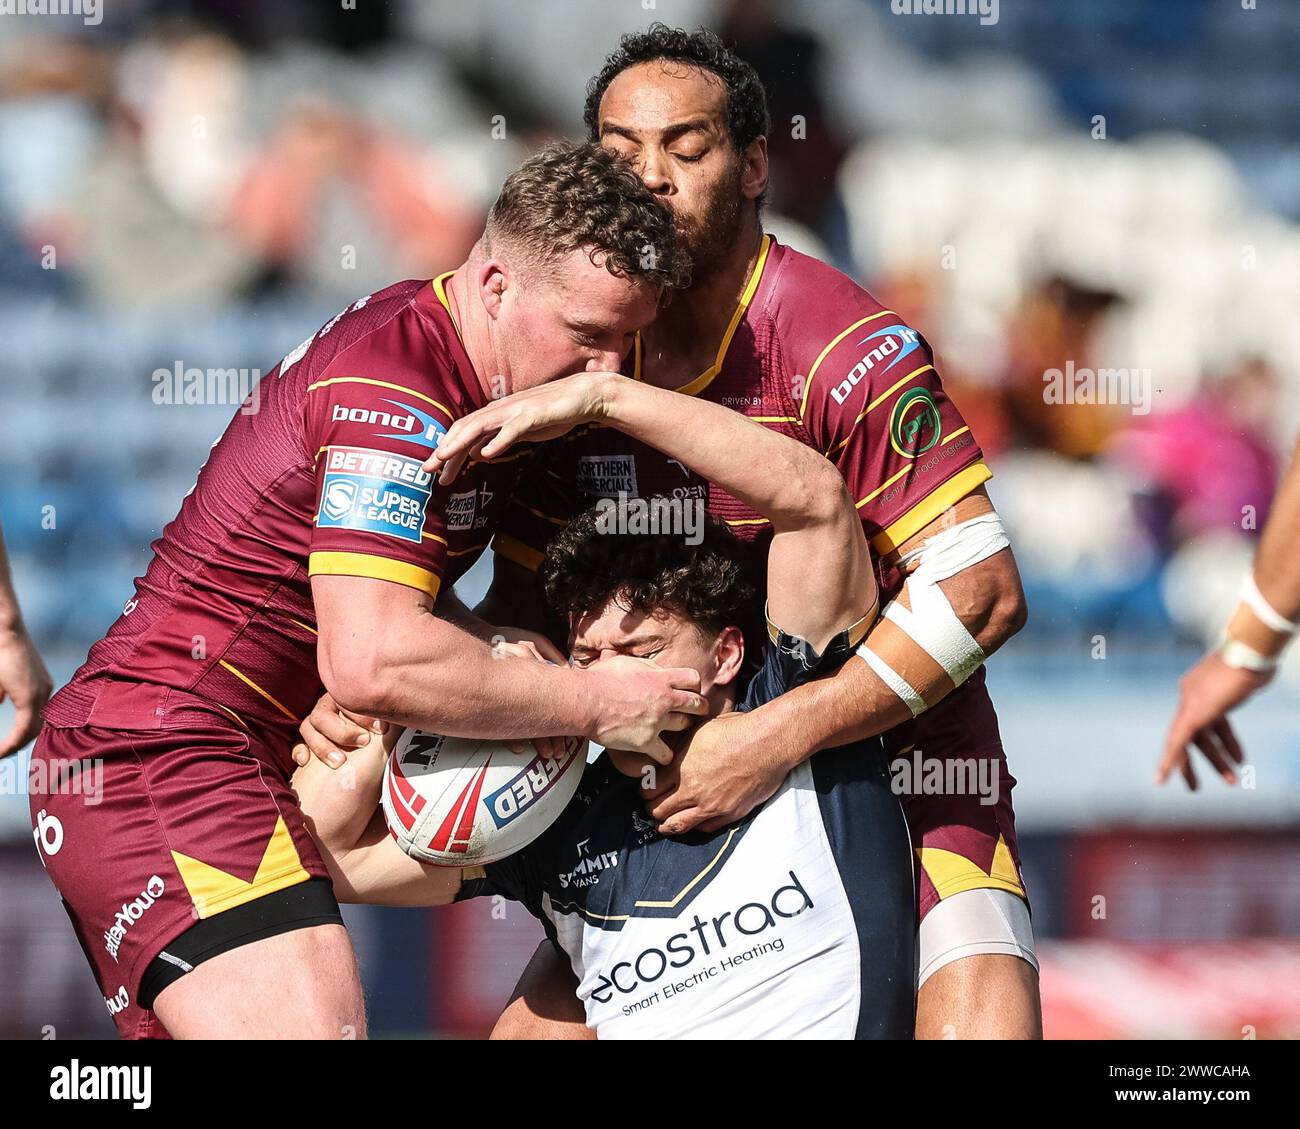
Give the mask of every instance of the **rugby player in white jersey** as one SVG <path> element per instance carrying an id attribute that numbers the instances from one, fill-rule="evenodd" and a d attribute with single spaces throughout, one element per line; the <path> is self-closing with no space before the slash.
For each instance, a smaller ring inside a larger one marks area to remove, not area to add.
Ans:
<path id="1" fill-rule="evenodd" d="M 601 1038 L 911 1038 L 914 1022 L 914 885 L 909 838 L 879 738 L 819 752 L 792 771 L 772 798 L 726 829 L 665 838 L 643 814 L 643 782 L 658 767 L 643 755 L 610 750 L 587 768 L 577 795 L 537 842 L 498 864 L 465 870 L 422 864 L 400 851 L 377 810 L 384 760 L 398 733 L 392 730 L 348 755 L 352 773 L 335 773 L 314 757 L 294 779 L 341 900 L 418 906 L 482 895 L 505 895 L 534 912 L 573 971 L 588 1026 Z M 692 499 L 654 511 L 677 531 L 622 532 L 629 512 L 610 500 L 579 517 L 553 541 L 542 569 L 550 606 L 569 617 L 571 663 L 590 669 L 619 656 L 698 670 L 711 718 L 737 715 L 834 668 L 851 656 L 878 613 L 878 592 L 857 513 L 839 472 L 813 450 L 720 406 L 606 374 L 583 374 L 452 426 L 437 452 L 445 483 L 473 449 L 491 458 L 517 441 L 545 437 L 597 419 L 677 457 L 770 519 L 774 529 L 766 566 L 766 638 L 761 620 L 762 594 L 752 552 Z M 537 661 L 522 645 L 506 645 L 513 662 Z M 735 460 L 737 449 L 753 450 L 753 460 Z"/>

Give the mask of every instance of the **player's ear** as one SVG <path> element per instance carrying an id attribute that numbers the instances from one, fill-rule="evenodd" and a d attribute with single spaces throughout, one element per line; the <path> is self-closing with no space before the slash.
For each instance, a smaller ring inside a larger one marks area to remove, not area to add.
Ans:
<path id="1" fill-rule="evenodd" d="M 500 316 L 505 293 L 510 286 L 510 272 L 508 266 L 498 258 L 489 258 L 479 266 L 477 281 L 478 291 L 488 316 L 494 320 Z"/>
<path id="2" fill-rule="evenodd" d="M 741 181 L 742 192 L 746 199 L 757 200 L 767 188 L 769 173 L 769 168 L 766 138 L 760 135 L 748 144 L 742 155 L 744 166 Z"/>
<path id="3" fill-rule="evenodd" d="M 743 633 L 738 627 L 728 626 L 719 634 L 715 646 L 715 657 L 717 672 L 713 680 L 714 685 L 725 685 L 734 682 L 743 667 L 745 655 L 745 645 Z"/>

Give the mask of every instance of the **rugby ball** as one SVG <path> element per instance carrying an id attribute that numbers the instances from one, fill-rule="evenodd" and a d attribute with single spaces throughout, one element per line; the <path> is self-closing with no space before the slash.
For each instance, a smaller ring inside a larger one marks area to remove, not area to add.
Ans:
<path id="1" fill-rule="evenodd" d="M 543 758 L 528 745 L 528 754 L 515 754 L 499 741 L 457 738 L 408 729 L 401 735 L 388 760 L 382 790 L 382 806 L 389 831 L 405 853 L 423 862 L 449 866 L 480 866 L 503 859 L 533 842 L 561 813 L 577 789 L 586 761 L 586 742 L 575 742 L 575 748 L 562 759 Z"/>

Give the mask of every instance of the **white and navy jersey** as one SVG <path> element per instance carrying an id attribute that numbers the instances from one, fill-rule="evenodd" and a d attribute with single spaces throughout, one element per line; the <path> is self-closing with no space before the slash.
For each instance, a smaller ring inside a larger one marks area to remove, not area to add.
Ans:
<path id="1" fill-rule="evenodd" d="M 497 894 L 521 902 L 543 921 L 548 934 L 572 965 L 588 1022 L 600 1038 L 911 1038 L 914 1018 L 914 891 L 909 838 L 879 739 L 818 753 L 791 773 L 774 797 L 740 822 L 720 832 L 662 838 L 646 815 L 639 780 L 622 776 L 604 755 L 588 766 L 578 791 L 561 816 L 535 843 L 462 886 L 461 898 Z M 751 708 L 843 662 L 852 649 L 842 635 L 820 657 L 797 641 L 782 635 L 751 682 L 742 708 Z"/>

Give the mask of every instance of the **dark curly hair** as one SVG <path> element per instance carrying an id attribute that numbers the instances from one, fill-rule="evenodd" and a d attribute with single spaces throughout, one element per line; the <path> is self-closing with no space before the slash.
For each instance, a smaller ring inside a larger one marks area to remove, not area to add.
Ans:
<path id="1" fill-rule="evenodd" d="M 552 538 L 538 573 L 549 611 L 567 625 L 572 617 L 599 611 L 612 600 L 625 609 L 648 614 L 663 608 L 678 611 L 707 631 L 718 632 L 729 626 L 739 627 L 745 636 L 747 656 L 755 662 L 762 652 L 764 634 L 763 593 L 756 551 L 712 517 L 703 521 L 701 543 L 692 545 L 676 533 L 626 533 L 608 530 L 607 507 L 597 506 L 584 512 Z"/>
<path id="2" fill-rule="evenodd" d="M 557 142 L 546 146 L 507 177 L 485 225 L 487 247 L 501 240 L 511 243 L 533 262 L 545 263 L 583 247 L 593 256 L 603 252 L 605 267 L 615 275 L 646 282 L 670 292 L 690 281 L 687 260 L 678 247 L 673 217 L 628 165 L 595 143 Z"/>
<path id="3" fill-rule="evenodd" d="M 728 130 L 736 149 L 742 152 L 755 138 L 768 134 L 770 125 L 766 93 L 755 69 L 725 44 L 717 34 L 705 28 L 690 32 L 656 22 L 644 31 L 623 35 L 617 50 L 608 56 L 600 72 L 588 82 L 584 118 L 590 140 L 599 141 L 599 106 L 606 89 L 622 71 L 637 64 L 659 60 L 684 62 L 710 72 L 723 80 L 727 93 Z"/>

